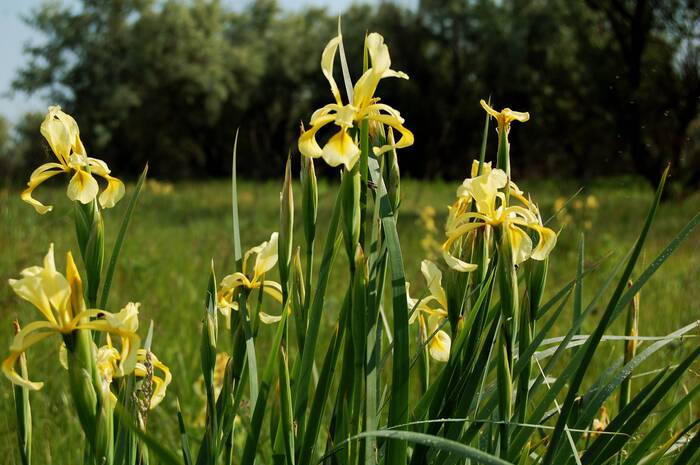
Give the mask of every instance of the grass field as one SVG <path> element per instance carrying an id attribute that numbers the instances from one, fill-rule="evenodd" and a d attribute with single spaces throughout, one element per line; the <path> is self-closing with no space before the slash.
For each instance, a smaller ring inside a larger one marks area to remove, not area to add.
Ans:
<path id="1" fill-rule="evenodd" d="M 144 190 L 123 249 L 110 298 L 110 309 L 117 310 L 129 301 L 140 301 L 142 328 L 151 319 L 155 320 L 154 352 L 171 367 L 175 379 L 163 404 L 153 414 L 148 426 L 167 441 L 176 441 L 177 429 L 174 406 L 176 394 L 181 399 L 187 421 L 193 422 L 202 404 L 194 387 L 199 371 L 199 335 L 205 288 L 211 259 L 219 278 L 228 273 L 232 262 L 231 212 L 229 183 L 223 181 L 176 184 L 169 194 L 161 188 Z M 585 231 L 587 262 L 593 262 L 609 254 L 613 254 L 586 280 L 585 295 L 591 296 L 613 265 L 631 248 L 653 193 L 644 185 L 628 180 L 591 183 L 579 197 L 584 202 L 588 195 L 596 196 L 598 207 L 578 210 L 568 207 L 580 217 L 562 229 L 557 246 L 551 257 L 549 295 L 574 276 L 579 232 Z M 54 242 L 59 270 L 64 264 L 66 249 L 77 253 L 72 220 L 72 208 L 62 189 L 48 189 L 42 186 L 37 195 L 54 203 L 54 211 L 44 216 L 36 215 L 31 207 L 21 202 L 15 189 L 0 190 L 0 355 L 5 356 L 12 335 L 11 322 L 16 316 L 23 322 L 35 318 L 32 307 L 15 296 L 6 283 L 22 269 L 40 262 L 50 242 Z M 71 464 L 77 462 L 82 446 L 77 422 L 62 415 L 71 399 L 65 388 L 65 373 L 58 363 L 58 338 L 52 338 L 29 353 L 30 378 L 47 382 L 44 389 L 32 395 L 35 463 Z M 640 334 L 661 335 L 700 318 L 700 231 L 694 231 L 687 241 L 661 269 L 641 296 Z M 408 276 L 418 290 L 422 282 L 418 266 L 425 253 L 420 243 L 426 233 L 419 215 L 427 205 L 435 207 L 437 228 L 441 229 L 457 183 L 403 181 L 399 228 Z M 279 182 L 241 182 L 239 188 L 241 228 L 244 249 L 265 240 L 273 230 L 277 230 Z M 666 202 L 661 208 L 641 262 L 647 265 L 691 216 L 700 210 L 700 194 L 681 202 Z M 0 384 L 0 455 L 7 464 L 17 463 L 11 384 L 4 379 Z M 547 219 L 553 212 L 555 199 L 572 195 L 580 187 L 575 183 L 542 182 L 525 184 Z M 334 198 L 334 188 L 323 182 L 319 187 L 319 234 L 323 235 L 326 220 Z M 346 270 L 341 253 L 326 311 L 336 313 Z M 126 202 L 106 212 L 107 260 Z M 600 356 L 620 355 L 621 345 L 607 343 Z M 661 356 L 677 359 L 672 347 Z M 691 374 L 688 383 L 697 383 L 697 368 Z M 600 366 L 607 364 L 607 357 L 601 357 Z M 559 229 L 556 218 L 551 225 Z M 655 365 L 665 363 L 657 357 Z"/>

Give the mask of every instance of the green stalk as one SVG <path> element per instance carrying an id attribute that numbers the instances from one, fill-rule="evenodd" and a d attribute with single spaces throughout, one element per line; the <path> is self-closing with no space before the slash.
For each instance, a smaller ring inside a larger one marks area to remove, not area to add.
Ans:
<path id="1" fill-rule="evenodd" d="M 638 337 L 638 324 L 640 297 L 638 292 L 630 302 L 625 325 L 625 335 L 629 337 Z M 631 394 L 631 378 L 627 377 L 622 383 L 620 387 L 619 408 L 621 411 L 630 400 Z M 633 359 L 636 353 L 637 341 L 633 340 L 624 341 L 624 365 Z M 633 284 L 630 280 L 629 287 Z"/>
<path id="2" fill-rule="evenodd" d="M 77 240 L 86 272 L 86 295 L 89 308 L 96 308 L 99 288 L 104 257 L 104 221 L 96 199 L 86 204 L 78 202 L 74 202 L 75 206 L 74 211 L 74 220 L 76 231 Z"/>
<path id="3" fill-rule="evenodd" d="M 13 385 L 13 394 L 15 407 L 17 431 L 18 445 L 19 452 L 22 465 L 31 465 L 32 433 L 32 419 L 28 388 L 17 385 Z M 28 374 L 26 358 L 26 354 L 23 353 L 16 363 L 15 369 L 26 379 Z M 20 330 L 20 326 L 18 321 L 14 320 L 13 324 L 16 335 Z"/>

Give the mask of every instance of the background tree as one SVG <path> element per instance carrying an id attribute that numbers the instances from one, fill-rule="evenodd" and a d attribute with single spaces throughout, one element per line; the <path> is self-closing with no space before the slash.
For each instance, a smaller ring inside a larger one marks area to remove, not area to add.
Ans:
<path id="1" fill-rule="evenodd" d="M 385 1 L 373 6 L 353 5 L 343 15 L 343 29 L 349 62 L 359 62 L 365 31 L 379 30 L 391 46 L 393 67 L 408 72 L 410 80 L 381 82 L 381 99 L 397 106 L 416 136 L 416 144 L 402 153 L 402 172 L 418 177 L 464 177 L 470 159 L 478 153 L 483 112 L 477 102 L 490 95 L 495 106 L 531 111 L 527 130 L 511 133 L 519 177 L 556 175 L 584 177 L 637 173 L 653 184 L 667 161 L 673 164 L 676 193 L 700 187 L 699 118 L 700 9 L 694 0 L 627 0 L 572 2 L 565 0 L 421 0 L 413 10 Z M 83 0 L 74 9 L 52 3 L 36 10 L 28 20 L 44 40 L 26 49 L 28 61 L 13 84 L 23 92 L 50 91 L 52 98 L 79 119 L 89 149 L 123 172 L 136 173 L 150 159 L 154 176 L 187 177 L 228 175 L 234 130 L 241 127 L 239 146 L 247 161 L 240 169 L 246 176 L 267 177 L 280 172 L 289 150 L 295 150 L 300 121 L 329 100 L 328 86 L 319 69 L 318 54 L 337 28 L 337 18 L 319 7 L 285 12 L 275 0 L 256 0 L 237 10 L 226 9 L 217 0 Z M 362 70 L 350 69 L 355 78 Z"/>

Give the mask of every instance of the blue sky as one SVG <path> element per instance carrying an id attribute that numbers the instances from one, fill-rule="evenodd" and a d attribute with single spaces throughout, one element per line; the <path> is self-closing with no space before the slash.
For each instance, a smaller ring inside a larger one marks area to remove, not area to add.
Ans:
<path id="1" fill-rule="evenodd" d="M 31 110 L 44 111 L 46 106 L 50 103 L 39 95 L 28 96 L 21 93 L 10 94 L 10 85 L 17 71 L 22 65 L 24 61 L 22 50 L 24 44 L 31 41 L 34 32 L 25 25 L 21 18 L 42 5 L 46 0 L 0 0 L 0 37 L 2 45 L 0 47 L 0 97 L 0 114 L 14 123 L 24 113 Z M 280 0 L 280 4 L 286 9 L 296 9 L 311 5 L 326 6 L 330 12 L 339 13 L 354 1 L 352 0 Z M 240 0 L 223 0 L 224 4 L 234 6 L 248 3 Z M 59 0 L 64 4 L 78 4 L 77 0 Z M 400 0 L 404 4 L 415 4 L 418 0 Z"/>

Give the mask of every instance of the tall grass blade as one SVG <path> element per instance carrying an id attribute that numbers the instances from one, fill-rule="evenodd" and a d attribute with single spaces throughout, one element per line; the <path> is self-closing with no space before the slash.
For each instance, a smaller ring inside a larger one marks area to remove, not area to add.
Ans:
<path id="1" fill-rule="evenodd" d="M 240 271 L 237 269 L 242 258 L 242 249 L 241 245 L 238 206 L 237 179 L 237 148 L 239 133 L 239 129 L 237 129 L 235 137 L 232 158 L 231 194 L 232 198 L 232 222 L 233 236 L 234 258 L 234 271 Z"/>
<path id="2" fill-rule="evenodd" d="M 584 355 L 570 384 L 568 392 L 557 421 L 555 429 L 551 436 L 547 451 L 543 460 L 543 465 L 552 465 L 570 415 L 573 409 L 578 390 L 605 330 L 612 321 L 615 311 L 639 256 L 649 231 L 659 204 L 669 169 L 668 166 L 662 176 L 653 202 L 641 232 L 633 249 L 631 256 L 605 311 L 593 334 L 582 349 Z"/>
<path id="3" fill-rule="evenodd" d="M 407 442 L 441 450 L 458 456 L 464 459 L 471 460 L 473 464 L 494 465 L 512 465 L 512 463 L 501 459 L 482 451 L 458 442 L 437 436 L 422 433 L 400 430 L 383 429 L 369 432 L 364 432 L 349 438 L 342 444 L 337 447 L 332 451 L 325 455 L 319 463 L 331 456 L 341 448 L 345 446 L 345 443 L 369 437 L 377 437 L 389 439 L 389 443 L 396 441 Z"/>

